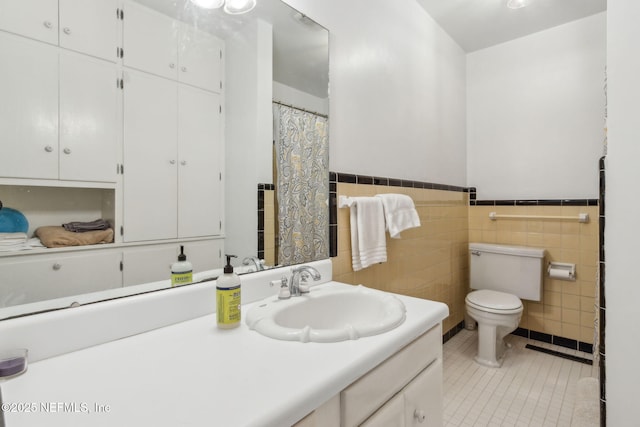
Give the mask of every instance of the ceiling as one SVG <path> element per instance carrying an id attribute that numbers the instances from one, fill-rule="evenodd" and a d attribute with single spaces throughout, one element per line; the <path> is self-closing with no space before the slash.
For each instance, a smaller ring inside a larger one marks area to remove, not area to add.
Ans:
<path id="1" fill-rule="evenodd" d="M 467 52 L 472 52 L 560 25 L 598 13 L 606 10 L 607 0 L 530 0 L 528 6 L 520 9 L 509 9 L 506 5 L 508 0 L 416 0 L 443 29 Z"/>

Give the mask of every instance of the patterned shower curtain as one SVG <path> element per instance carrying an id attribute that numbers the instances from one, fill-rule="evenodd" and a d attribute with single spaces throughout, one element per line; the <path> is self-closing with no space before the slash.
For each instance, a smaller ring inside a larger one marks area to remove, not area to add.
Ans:
<path id="1" fill-rule="evenodd" d="M 279 243 L 278 263 L 285 265 L 299 264 L 329 257 L 329 216 L 328 201 L 329 197 L 328 133 L 328 119 L 318 115 L 274 103 L 277 184 L 276 188 L 278 207 Z"/>

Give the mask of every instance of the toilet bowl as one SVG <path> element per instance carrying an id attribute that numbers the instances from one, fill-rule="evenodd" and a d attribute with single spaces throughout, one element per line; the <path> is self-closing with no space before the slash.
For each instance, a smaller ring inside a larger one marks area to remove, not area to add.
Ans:
<path id="1" fill-rule="evenodd" d="M 466 315 L 478 323 L 478 353 L 474 360 L 482 366 L 501 367 L 507 346 L 504 341 L 505 337 L 517 328 L 522 317 L 523 307 L 521 299 L 540 301 L 542 292 L 542 272 L 544 249 L 479 243 L 470 243 L 470 287 L 472 291 L 465 297 Z"/>
<path id="2" fill-rule="evenodd" d="M 501 367 L 507 345 L 504 341 L 504 337 L 514 331 L 518 326 L 522 316 L 523 308 L 521 300 L 514 295 L 502 292 L 489 290 L 477 290 L 468 294 L 465 300 L 467 314 L 478 323 L 478 353 L 474 358 L 476 362 L 482 365 L 492 367 Z"/>

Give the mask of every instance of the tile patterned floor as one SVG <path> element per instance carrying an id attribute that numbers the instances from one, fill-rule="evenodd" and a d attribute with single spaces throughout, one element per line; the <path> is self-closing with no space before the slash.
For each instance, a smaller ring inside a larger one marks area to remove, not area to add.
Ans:
<path id="1" fill-rule="evenodd" d="M 506 340 L 512 345 L 501 368 L 497 369 L 480 366 L 473 361 L 477 348 L 477 331 L 463 330 L 444 344 L 444 427 L 510 426 L 570 426 L 576 393 L 576 382 L 583 377 L 598 377 L 596 366 L 578 362 L 524 348 L 527 343 L 590 359 L 593 355 L 511 335 Z"/>

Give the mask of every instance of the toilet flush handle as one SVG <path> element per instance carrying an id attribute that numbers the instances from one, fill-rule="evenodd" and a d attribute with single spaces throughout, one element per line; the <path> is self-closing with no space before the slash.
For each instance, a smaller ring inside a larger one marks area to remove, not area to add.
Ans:
<path id="1" fill-rule="evenodd" d="M 471 254 L 475 256 L 479 256 L 482 254 L 478 251 L 474 251 L 476 250 L 472 251 L 471 250 Z"/>

